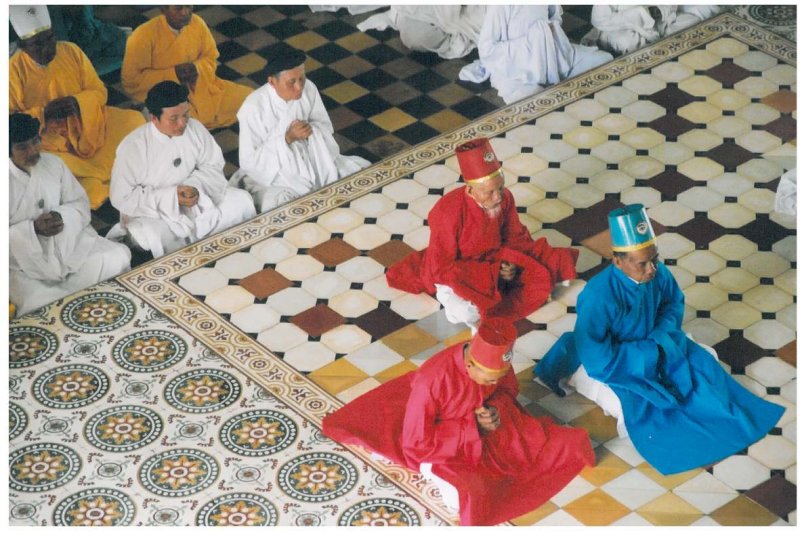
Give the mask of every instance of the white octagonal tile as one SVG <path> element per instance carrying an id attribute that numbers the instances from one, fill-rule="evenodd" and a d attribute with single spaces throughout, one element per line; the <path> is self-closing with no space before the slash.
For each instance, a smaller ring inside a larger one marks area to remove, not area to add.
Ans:
<path id="1" fill-rule="evenodd" d="M 415 181 L 410 179 L 401 179 L 385 186 L 382 190 L 382 194 L 398 203 L 408 203 L 427 194 L 429 190 Z"/>
<path id="2" fill-rule="evenodd" d="M 322 334 L 320 342 L 338 354 L 349 354 L 371 343 L 371 336 L 360 328 L 354 325 L 343 324 Z"/>
<path id="3" fill-rule="evenodd" d="M 679 226 L 688 221 L 694 219 L 694 211 L 685 206 L 675 202 L 664 202 L 649 209 L 648 214 L 650 218 L 665 226 Z"/>
<path id="4" fill-rule="evenodd" d="M 296 281 L 308 279 L 322 272 L 324 268 L 323 264 L 313 257 L 309 255 L 297 255 L 282 261 L 275 266 L 276 271 L 288 279 Z"/>
<path id="5" fill-rule="evenodd" d="M 273 309 L 281 315 L 291 317 L 316 305 L 316 298 L 303 289 L 294 287 L 289 287 L 278 292 L 268 297 L 267 302 Z"/>
<path id="6" fill-rule="evenodd" d="M 384 195 L 379 193 L 371 193 L 352 201 L 350 205 L 352 209 L 366 217 L 375 218 L 389 212 L 395 208 L 395 203 Z"/>
<path id="7" fill-rule="evenodd" d="M 230 321 L 236 326 L 246 333 L 259 333 L 277 324 L 281 318 L 268 304 L 251 304 L 235 312 L 231 316 Z"/>
<path id="8" fill-rule="evenodd" d="M 713 221 L 726 228 L 739 228 L 755 220 L 755 213 L 749 209 L 737 203 L 724 203 L 712 209 L 708 212 L 708 218 Z"/>
<path id="9" fill-rule="evenodd" d="M 758 251 L 757 245 L 751 241 L 739 235 L 729 234 L 720 237 L 709 243 L 709 249 L 717 255 L 726 259 L 739 261 Z"/>
<path id="10" fill-rule="evenodd" d="M 423 219 L 408 210 L 396 210 L 377 218 L 377 225 L 386 231 L 391 234 L 399 234 L 404 235 L 414 230 L 423 225 Z"/>
<path id="11" fill-rule="evenodd" d="M 371 311 L 378 307 L 378 300 L 360 290 L 348 290 L 331 298 L 328 303 L 329 307 L 344 317 L 353 318 L 358 317 Z"/>
<path id="12" fill-rule="evenodd" d="M 442 188 L 459 180 L 459 174 L 450 169 L 444 165 L 436 164 L 425 168 L 419 171 L 414 174 L 414 180 L 429 188 Z"/>
<path id="13" fill-rule="evenodd" d="M 255 296 L 238 285 L 228 285 L 212 292 L 205 298 L 205 304 L 219 313 L 230 314 L 254 302 Z"/>
<path id="14" fill-rule="evenodd" d="M 311 372 L 320 368 L 334 361 L 335 359 L 335 353 L 326 346 L 319 342 L 307 342 L 286 351 L 283 357 L 284 362 L 301 372 Z"/>
<path id="15" fill-rule="evenodd" d="M 323 271 L 307 279 L 302 282 L 302 288 L 315 297 L 321 299 L 329 299 L 334 296 L 341 293 L 350 288 L 350 282 L 335 272 L 331 272 Z"/>
<path id="16" fill-rule="evenodd" d="M 779 255 L 773 252 L 756 252 L 743 259 L 740 266 L 760 278 L 774 278 L 788 270 L 791 264 L 785 259 Z"/>
<path id="17" fill-rule="evenodd" d="M 257 338 L 258 342 L 273 352 L 284 352 L 305 342 L 308 340 L 308 334 L 298 327 L 291 323 L 287 322 L 285 323 L 280 323 L 271 328 L 261 332 Z"/>
<path id="18" fill-rule="evenodd" d="M 694 338 L 696 342 L 710 346 L 712 346 L 726 339 L 730 336 L 729 330 L 713 320 L 704 318 L 697 318 L 685 324 L 683 328 L 685 332 Z"/>
<path id="19" fill-rule="evenodd" d="M 273 237 L 256 244 L 251 247 L 250 254 L 255 257 L 263 263 L 272 264 L 276 264 L 281 261 L 296 254 L 298 250 L 296 246 L 279 237 Z"/>
<path id="20" fill-rule="evenodd" d="M 762 312 L 767 313 L 775 313 L 787 306 L 791 304 L 793 300 L 791 296 L 779 288 L 768 285 L 760 285 L 748 291 L 743 296 L 743 301 Z"/>
<path id="21" fill-rule="evenodd" d="M 796 339 L 796 332 L 792 329 L 788 328 L 777 320 L 763 320 L 745 329 L 744 334 L 745 338 L 763 348 L 770 350 L 776 350 Z"/>
<path id="22" fill-rule="evenodd" d="M 338 208 L 323 214 L 319 217 L 317 223 L 326 230 L 332 233 L 344 233 L 360 225 L 364 222 L 364 215 L 353 209 L 345 208 Z"/>
<path id="23" fill-rule="evenodd" d="M 214 268 L 228 278 L 235 279 L 242 279 L 250 275 L 263 270 L 263 262 L 249 253 L 236 252 L 217 261 Z"/>
<path id="24" fill-rule="evenodd" d="M 389 241 L 392 235 L 376 225 L 369 224 L 360 226 L 344 234 L 343 240 L 355 248 L 361 250 L 370 250 L 379 246 Z"/>
<path id="25" fill-rule="evenodd" d="M 746 367 L 745 371 L 746 375 L 757 381 L 766 387 L 780 387 L 792 381 L 796 375 L 796 368 L 777 357 L 762 357 Z"/>
<path id="26" fill-rule="evenodd" d="M 771 435 L 767 435 L 760 441 L 752 445 L 748 449 L 749 455 L 768 468 L 774 470 L 787 468 L 796 462 L 796 445 L 782 436 Z"/>
<path id="27" fill-rule="evenodd" d="M 214 268 L 200 268 L 181 277 L 178 284 L 191 294 L 196 295 L 205 296 L 216 290 L 227 285 L 229 279 Z"/>
<path id="28" fill-rule="evenodd" d="M 770 470 L 765 466 L 750 456 L 740 455 L 734 455 L 725 459 L 713 467 L 714 476 L 729 487 L 736 490 L 748 490 L 756 486 L 770 478 Z"/>
<path id="29" fill-rule="evenodd" d="M 424 293 L 418 294 L 406 294 L 393 300 L 390 305 L 391 309 L 403 317 L 410 320 L 418 320 L 437 312 L 440 307 L 439 302 L 434 298 Z"/>
<path id="30" fill-rule="evenodd" d="M 364 283 L 384 273 L 384 267 L 379 263 L 369 257 L 363 256 L 357 256 L 336 266 L 336 272 L 349 281 L 359 283 Z"/>
<path id="31" fill-rule="evenodd" d="M 330 232 L 324 229 L 316 223 L 303 223 L 290 229 L 285 232 L 284 237 L 288 242 L 299 248 L 311 248 L 330 239 Z"/>
<path id="32" fill-rule="evenodd" d="M 364 283 L 363 287 L 363 291 L 380 301 L 390 301 L 403 295 L 408 294 L 403 291 L 398 290 L 388 286 L 387 281 L 385 276 L 378 276 Z"/>

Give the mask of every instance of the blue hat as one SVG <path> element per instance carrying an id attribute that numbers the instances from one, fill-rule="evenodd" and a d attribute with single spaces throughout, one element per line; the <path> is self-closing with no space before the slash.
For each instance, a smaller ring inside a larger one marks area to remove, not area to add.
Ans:
<path id="1" fill-rule="evenodd" d="M 642 204 L 633 204 L 610 211 L 608 217 L 611 239 L 612 250 L 616 252 L 627 252 L 642 249 L 655 243 L 655 234 L 649 219 Z"/>

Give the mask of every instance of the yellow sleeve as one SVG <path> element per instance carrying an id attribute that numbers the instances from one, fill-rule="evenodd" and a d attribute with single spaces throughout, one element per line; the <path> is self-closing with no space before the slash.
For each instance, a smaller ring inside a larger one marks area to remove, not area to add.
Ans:
<path id="1" fill-rule="evenodd" d="M 197 15 L 193 15 L 199 23 L 196 31 L 197 37 L 200 41 L 200 54 L 197 60 L 193 62 L 197 69 L 200 78 L 204 78 L 210 82 L 216 78 L 217 61 L 219 54 L 215 41 L 207 25 L 203 19 Z"/>
<path id="2" fill-rule="evenodd" d="M 144 102 L 150 88 L 162 81 L 170 80 L 179 83 L 174 67 L 159 69 L 153 68 L 153 57 L 159 47 L 156 23 L 158 19 L 153 20 L 140 26 L 128 37 L 125 54 L 121 71 L 121 80 L 124 91 L 135 101 Z"/>

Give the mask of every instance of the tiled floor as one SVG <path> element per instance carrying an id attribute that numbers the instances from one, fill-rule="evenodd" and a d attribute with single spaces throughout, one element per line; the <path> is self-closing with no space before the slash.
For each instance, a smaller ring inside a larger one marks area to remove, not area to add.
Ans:
<path id="1" fill-rule="evenodd" d="M 796 164 L 796 46 L 738 18 L 724 17 L 695 29 L 687 37 L 670 39 L 417 146 L 326 189 L 175 254 L 147 264 L 112 282 L 11 323 L 12 524 L 72 521 L 91 512 L 113 523 L 235 523 L 251 508 L 258 523 L 329 525 L 381 521 L 433 525 L 453 522 L 434 489 L 404 469 L 376 462 L 362 451 L 339 448 L 317 432 L 323 414 L 385 381 L 415 368 L 444 346 L 466 339 L 468 330 L 448 323 L 434 298 L 397 292 L 386 285 L 384 270 L 411 250 L 427 246 L 426 214 L 437 198 L 459 184 L 453 146 L 478 133 L 491 136 L 522 218 L 535 237 L 546 236 L 551 244 L 578 247 L 580 280 L 555 292 L 552 301 L 519 323 L 514 366 L 521 383 L 520 401 L 536 416 L 547 415 L 589 431 L 599 460 L 548 503 L 512 523 L 544 525 L 796 525 L 796 221 L 770 211 L 779 175 Z M 788 408 L 786 414 L 765 439 L 707 469 L 665 477 L 653 471 L 596 405 L 577 394 L 559 399 L 531 378 L 534 364 L 562 332 L 572 329 L 576 298 L 586 281 L 608 263 L 609 247 L 604 217 L 610 208 L 635 201 L 646 203 L 657 229 L 661 254 L 687 295 L 684 327 L 699 341 L 715 347 L 725 368 L 748 389 Z M 48 463 L 47 475 L 33 476 L 33 466 Z M 93 504 L 108 510 L 81 512 Z"/>

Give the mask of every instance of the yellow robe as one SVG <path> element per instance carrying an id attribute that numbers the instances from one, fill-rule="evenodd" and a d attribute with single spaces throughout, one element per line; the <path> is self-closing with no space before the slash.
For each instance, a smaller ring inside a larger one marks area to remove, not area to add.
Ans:
<path id="1" fill-rule="evenodd" d="M 192 115 L 209 129 L 228 126 L 237 121 L 236 113 L 244 100 L 253 90 L 249 87 L 221 79 L 216 76 L 218 49 L 211 33 L 203 19 L 196 15 L 192 16 L 191 22 L 176 35 L 166 21 L 165 16 L 161 15 L 139 26 L 128 38 L 121 74 L 123 88 L 134 101 L 143 102 L 150 88 L 159 82 L 169 80 L 178 82 L 174 68 L 177 64 L 192 62 L 198 70 L 198 79 L 189 96 Z"/>
<path id="2" fill-rule="evenodd" d="M 42 126 L 42 149 L 61 157 L 86 191 L 92 209 L 96 209 L 108 198 L 110 177 L 117 146 L 125 136 L 146 121 L 140 112 L 106 106 L 107 91 L 88 58 L 75 44 L 61 41 L 57 43 L 55 58 L 46 66 L 39 65 L 26 53 L 20 50 L 9 60 L 9 98 L 10 112 L 24 112 L 37 118 Z M 44 108 L 51 100 L 74 95 L 80 107 L 80 116 L 70 116 L 66 120 L 48 124 L 44 123 Z"/>

